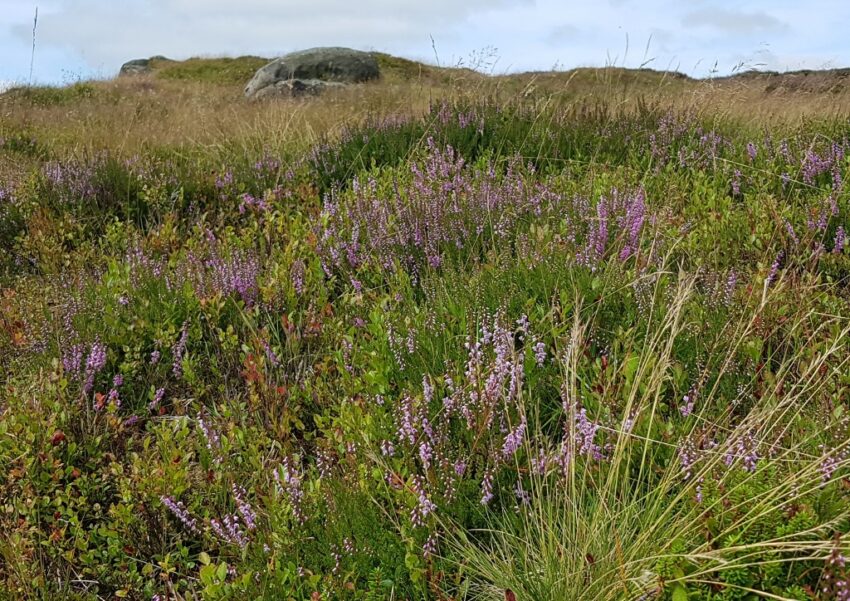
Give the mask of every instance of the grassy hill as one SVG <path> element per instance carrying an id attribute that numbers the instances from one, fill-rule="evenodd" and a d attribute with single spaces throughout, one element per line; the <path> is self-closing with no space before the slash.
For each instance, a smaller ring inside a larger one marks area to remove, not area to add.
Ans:
<path id="1" fill-rule="evenodd" d="M 0 599 L 264 600 L 595 601 L 722 601 L 758 599 L 837 601 L 846 598 L 850 549 L 850 191 L 850 108 L 843 73 L 753 74 L 703 81 L 672 73 L 612 68 L 492 76 L 379 55 L 384 78 L 314 98 L 247 102 L 241 88 L 263 58 L 155 60 L 151 74 L 51 88 L 18 88 L 0 98 Z"/>

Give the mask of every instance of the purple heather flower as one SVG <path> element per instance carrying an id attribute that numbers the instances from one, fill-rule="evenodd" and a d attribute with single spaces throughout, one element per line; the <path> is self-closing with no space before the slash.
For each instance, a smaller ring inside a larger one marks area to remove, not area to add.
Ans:
<path id="1" fill-rule="evenodd" d="M 529 492 L 523 489 L 522 482 L 519 478 L 514 489 L 514 493 L 516 497 L 519 504 L 525 506 L 529 506 L 531 501 Z"/>
<path id="2" fill-rule="evenodd" d="M 437 545 L 438 539 L 436 534 L 433 534 L 428 537 L 423 545 L 423 556 L 427 558 L 435 554 L 437 550 Z"/>
<path id="3" fill-rule="evenodd" d="M 533 348 L 536 364 L 541 367 L 545 362 L 547 357 L 546 344 L 541 341 L 536 343 Z"/>
<path id="4" fill-rule="evenodd" d="M 303 295 L 305 289 L 304 280 L 306 269 L 305 262 L 299 259 L 294 262 L 291 269 L 291 279 L 295 293 L 299 296 Z"/>
<path id="5" fill-rule="evenodd" d="M 155 350 L 151 352 L 150 359 L 149 361 L 151 365 L 155 365 L 159 362 L 161 355 L 160 351 L 159 350 Z"/>
<path id="6" fill-rule="evenodd" d="M 741 192 L 741 178 L 742 174 L 740 170 L 736 169 L 734 171 L 732 182 L 732 188 L 734 196 L 740 196 Z"/>
<path id="7" fill-rule="evenodd" d="M 217 460 L 221 460 L 218 454 L 221 446 L 220 438 L 218 433 L 200 414 L 197 419 L 198 424 L 203 434 L 206 444 L 207 449 L 214 455 Z"/>
<path id="8" fill-rule="evenodd" d="M 416 443 L 417 431 L 416 424 L 418 423 L 413 398 L 407 395 L 402 400 L 399 407 L 399 411 L 397 419 L 398 425 L 397 435 L 400 440 L 405 441 L 412 445 Z"/>
<path id="9" fill-rule="evenodd" d="M 113 388 L 109 392 L 107 398 L 107 404 L 112 404 L 116 409 L 121 407 L 121 400 L 117 390 Z"/>
<path id="10" fill-rule="evenodd" d="M 62 354 L 62 363 L 63 369 L 66 374 L 70 374 L 77 373 L 81 368 L 83 357 L 83 345 L 79 344 L 75 344 Z"/>
<path id="11" fill-rule="evenodd" d="M 106 347 L 97 340 L 92 346 L 86 362 L 86 371 L 90 373 L 97 373 L 106 365 Z"/>
<path id="12" fill-rule="evenodd" d="M 850 453 L 849 449 L 845 449 L 839 453 L 833 452 L 828 454 L 823 457 L 820 467 L 822 486 L 826 486 L 833 476 L 835 472 L 847 459 Z M 821 445 L 821 451 L 825 451 L 825 447 Z"/>
<path id="13" fill-rule="evenodd" d="M 509 458 L 516 454 L 524 440 L 526 428 L 526 417 L 523 415 L 520 422 L 505 438 L 502 449 L 502 454 L 505 459 Z"/>
<path id="14" fill-rule="evenodd" d="M 748 142 L 747 147 L 747 154 L 751 162 L 754 161 L 757 155 L 757 148 L 753 142 Z"/>
<path id="15" fill-rule="evenodd" d="M 834 245 L 833 249 L 833 253 L 837 254 L 841 254 L 843 252 L 846 242 L 846 237 L 845 230 L 843 226 L 839 226 L 836 231 Z"/>
<path id="16" fill-rule="evenodd" d="M 274 367 L 280 367 L 280 362 L 277 356 L 267 341 L 263 339 L 261 342 L 264 348 L 265 353 L 268 360 L 270 364 Z"/>
<path id="17" fill-rule="evenodd" d="M 800 242 L 792 225 L 787 219 L 784 222 L 786 230 L 791 238 L 795 245 L 799 245 Z"/>
<path id="18" fill-rule="evenodd" d="M 601 459 L 602 455 L 600 447 L 594 441 L 596 434 L 600 427 L 598 423 L 591 422 L 588 418 L 586 409 L 582 408 L 578 413 L 576 417 L 576 431 L 579 438 L 578 453 L 594 459 Z"/>
<path id="19" fill-rule="evenodd" d="M 213 531 L 222 541 L 237 545 L 243 549 L 248 545 L 249 540 L 239 525 L 235 516 L 228 514 L 223 517 L 221 521 L 214 519 L 210 519 L 210 525 Z"/>
<path id="20" fill-rule="evenodd" d="M 83 394 L 88 395 L 91 391 L 94 384 L 94 377 L 102 370 L 106 363 L 106 347 L 96 339 L 92 346 L 86 361 L 85 369 L 86 379 L 83 388 Z"/>
<path id="21" fill-rule="evenodd" d="M 480 504 L 485 506 L 489 504 L 494 497 L 493 490 L 493 476 L 490 470 L 486 471 L 483 479 L 481 488 L 482 496 L 480 502 Z"/>
<path id="22" fill-rule="evenodd" d="M 692 387 L 688 393 L 684 395 L 682 400 L 684 404 L 681 404 L 679 408 L 681 413 L 684 418 L 692 414 L 697 396 L 696 390 Z"/>
<path id="23" fill-rule="evenodd" d="M 198 527 L 197 520 L 189 514 L 182 502 L 175 502 L 170 496 L 161 496 L 160 499 L 163 504 L 170 510 L 172 514 L 180 520 L 188 530 L 196 534 L 200 534 L 200 530 Z"/>
<path id="24" fill-rule="evenodd" d="M 415 527 L 419 527 L 424 526 L 424 522 L 425 518 L 437 509 L 436 505 L 429 499 L 425 490 L 425 486 L 423 478 L 418 475 L 414 475 L 412 479 L 411 487 L 417 497 L 417 503 L 411 511 L 411 521 Z"/>
<path id="25" fill-rule="evenodd" d="M 734 297 L 734 293 L 738 278 L 737 273 L 733 270 L 731 270 L 727 279 L 726 285 L 724 293 L 724 297 L 723 301 L 725 306 L 729 307 L 732 303 Z"/>
<path id="26" fill-rule="evenodd" d="M 780 251 L 777 256 L 772 265 L 770 271 L 766 280 L 768 286 L 770 286 L 776 278 L 778 274 L 780 268 L 781 262 L 784 256 L 784 251 Z"/>
<path id="27" fill-rule="evenodd" d="M 154 398 L 149 404 L 149 409 L 153 411 L 160 405 L 164 397 L 165 392 L 165 388 L 161 387 L 155 391 Z"/>
<path id="28" fill-rule="evenodd" d="M 233 176 L 232 172 L 228 171 L 222 176 L 217 177 L 215 184 L 217 189 L 222 189 L 229 186 L 233 183 Z"/>
<path id="29" fill-rule="evenodd" d="M 739 437 L 732 445 L 731 443 L 724 456 L 724 463 L 728 466 L 732 465 L 736 459 L 740 459 L 743 465 L 744 470 L 751 473 L 755 471 L 760 457 L 757 448 L 757 441 L 749 434 Z"/>
<path id="30" fill-rule="evenodd" d="M 232 491 L 239 513 L 242 518 L 246 528 L 250 531 L 256 529 L 256 515 L 251 506 L 245 499 L 246 491 L 241 487 L 234 483 L 232 486 Z"/>
<path id="31" fill-rule="evenodd" d="M 418 454 L 423 468 L 426 472 L 430 468 L 433 451 L 430 442 L 426 440 L 422 440 L 419 445 Z"/>
<path id="32" fill-rule="evenodd" d="M 691 440 L 687 439 L 678 447 L 678 452 L 681 469 L 683 473 L 683 480 L 689 480 L 692 475 L 693 466 L 698 459 L 697 450 Z"/>
<path id="33" fill-rule="evenodd" d="M 307 520 L 302 508 L 303 500 L 303 493 L 300 476 L 294 469 L 289 458 L 285 457 L 280 468 L 274 471 L 273 475 L 278 487 L 279 492 L 286 494 L 295 519 L 302 524 Z"/>
<path id="34" fill-rule="evenodd" d="M 172 370 L 174 375 L 178 378 L 182 377 L 183 373 L 182 362 L 183 355 L 185 351 L 188 338 L 188 322 L 184 322 L 181 332 L 180 338 L 172 349 L 173 361 Z"/>

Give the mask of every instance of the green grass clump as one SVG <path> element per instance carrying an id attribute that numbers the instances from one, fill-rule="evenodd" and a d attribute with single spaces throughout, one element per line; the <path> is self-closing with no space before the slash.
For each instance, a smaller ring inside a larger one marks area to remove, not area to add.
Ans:
<path id="1" fill-rule="evenodd" d="M 238 85 L 247 83 L 258 69 L 268 63 L 269 59 L 252 56 L 245 56 L 236 58 L 191 58 L 184 61 L 151 61 L 151 67 L 156 77 L 168 80 L 200 82 L 200 83 L 224 85 Z"/>
<path id="2" fill-rule="evenodd" d="M 83 101 L 91 99 L 98 93 L 98 88 L 91 82 L 78 82 L 67 86 L 32 86 L 12 88 L 3 94 L 5 100 L 27 104 L 39 107 L 63 107 L 73 105 Z"/>

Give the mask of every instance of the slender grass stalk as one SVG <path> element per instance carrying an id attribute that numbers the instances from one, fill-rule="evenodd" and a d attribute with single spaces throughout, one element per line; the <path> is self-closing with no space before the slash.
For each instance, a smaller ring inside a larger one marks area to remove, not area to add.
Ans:
<path id="1" fill-rule="evenodd" d="M 38 6 L 36 6 L 33 24 L 32 38 L 32 42 L 31 61 L 29 73 L 28 85 L 32 86 L 33 79 L 34 63 L 36 47 L 37 28 L 38 22 Z"/>

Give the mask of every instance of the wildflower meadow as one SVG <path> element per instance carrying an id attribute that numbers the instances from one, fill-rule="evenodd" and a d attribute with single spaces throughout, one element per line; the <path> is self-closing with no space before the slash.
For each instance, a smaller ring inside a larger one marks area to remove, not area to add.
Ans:
<path id="1" fill-rule="evenodd" d="M 484 89 L 430 94 L 402 81 L 369 96 L 357 89 L 322 98 L 249 104 L 229 97 L 238 126 L 216 123 L 212 106 L 168 108 L 154 82 L 9 92 L 0 98 L 0 508 L 0 599 L 202 599 L 663 600 L 850 600 L 850 244 L 850 123 L 846 109 L 800 113 L 682 101 L 682 94 L 647 94 L 619 103 L 615 95 L 560 98 L 551 90 Z M 196 83 L 178 93 L 201 99 L 204 83 Z M 420 99 L 403 111 L 395 100 L 408 93 Z"/>

